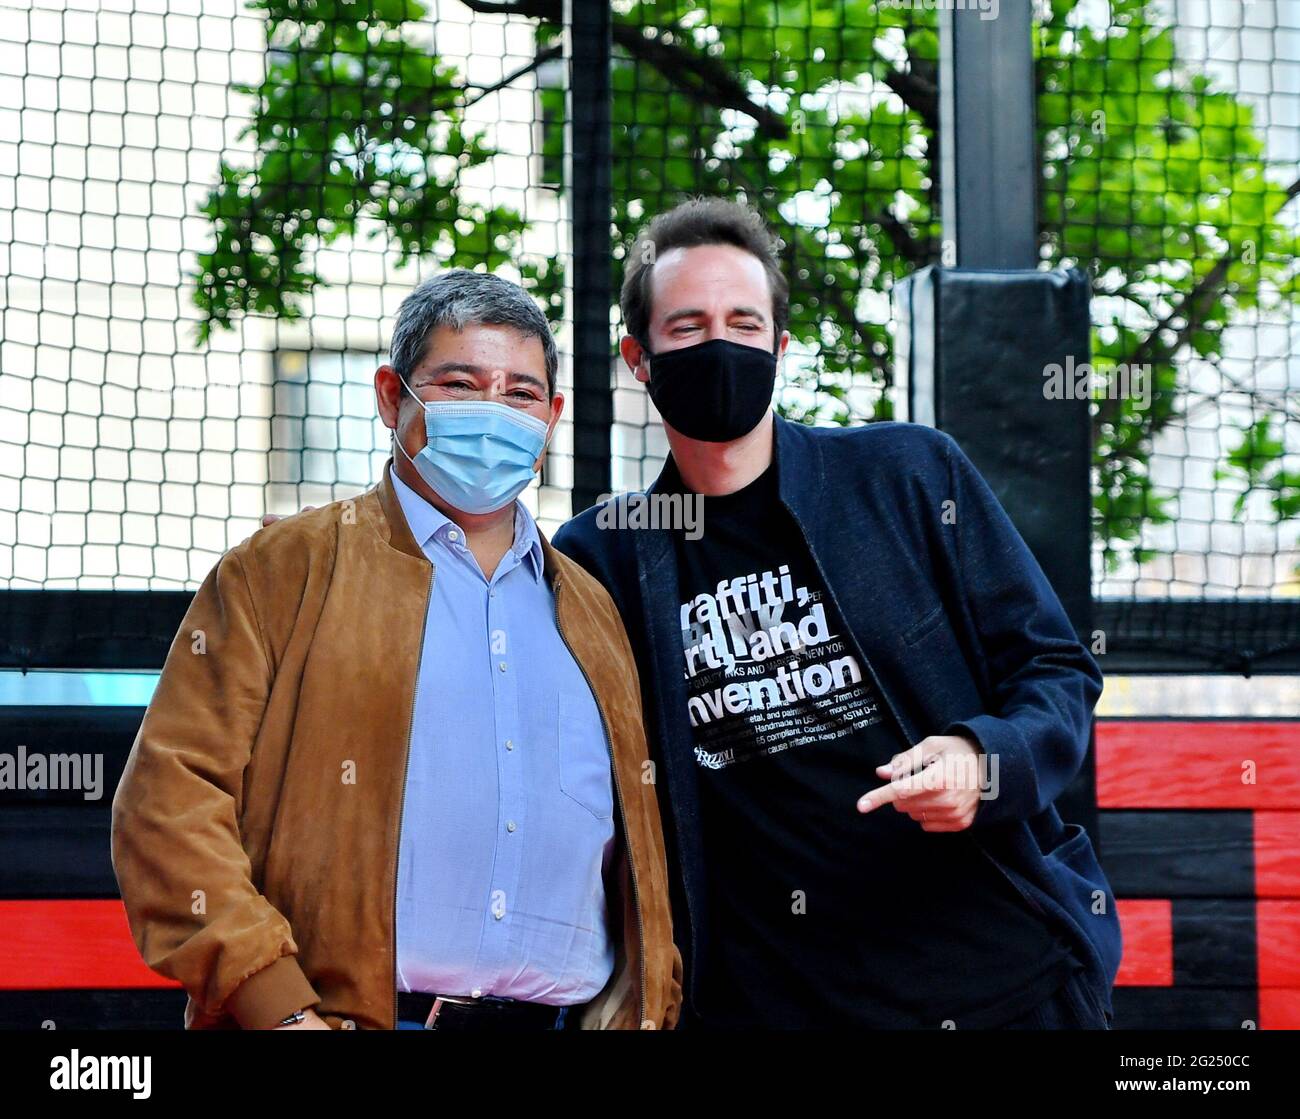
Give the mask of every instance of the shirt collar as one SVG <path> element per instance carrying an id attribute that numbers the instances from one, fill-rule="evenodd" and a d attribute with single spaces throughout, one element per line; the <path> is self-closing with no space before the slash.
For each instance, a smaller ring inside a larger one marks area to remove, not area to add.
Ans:
<path id="1" fill-rule="evenodd" d="M 544 557 L 539 533 L 533 518 L 521 502 L 515 500 L 514 540 L 511 550 L 518 556 L 526 560 L 536 582 L 540 582 L 543 576 L 544 566 Z"/>
<path id="2" fill-rule="evenodd" d="M 447 543 L 447 532 L 459 529 L 454 522 L 405 483 L 398 475 L 394 467 L 390 465 L 389 470 L 394 489 L 411 532 L 418 546 L 427 553 L 428 542 L 436 537 Z M 535 581 L 541 581 L 544 569 L 544 559 L 539 533 L 534 520 L 522 503 L 515 500 L 514 536 L 510 551 L 528 564 Z"/>

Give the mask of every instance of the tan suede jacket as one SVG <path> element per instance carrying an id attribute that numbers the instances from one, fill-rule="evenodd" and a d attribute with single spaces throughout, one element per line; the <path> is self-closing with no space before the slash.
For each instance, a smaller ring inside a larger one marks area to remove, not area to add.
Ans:
<path id="1" fill-rule="evenodd" d="M 300 1007 L 313 1006 L 332 1028 L 396 1028 L 395 923 L 398 840 L 417 671 L 434 570 L 408 528 L 385 468 L 382 483 L 361 496 L 279 521 L 230 550 L 202 583 L 174 641 L 112 803 L 112 859 L 135 943 L 149 967 L 181 983 L 189 995 L 184 1018 L 187 1029 L 268 1028 Z M 579 1013 L 581 1028 L 672 1028 L 680 1007 L 681 957 L 673 944 L 663 838 L 642 724 L 639 681 L 627 637 L 609 596 L 591 576 L 543 540 L 545 574 L 554 593 L 559 630 L 589 680 L 608 732 L 617 805 L 617 857 L 607 895 L 616 969 L 604 990 Z"/>

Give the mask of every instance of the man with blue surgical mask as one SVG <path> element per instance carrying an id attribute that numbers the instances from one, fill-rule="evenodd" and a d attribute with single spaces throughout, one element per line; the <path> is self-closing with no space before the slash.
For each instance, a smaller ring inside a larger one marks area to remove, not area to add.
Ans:
<path id="1" fill-rule="evenodd" d="M 641 720 L 640 689 L 631 647 L 609 596 L 592 577 L 551 548 L 518 498 L 539 469 L 565 400 L 555 389 L 557 356 L 546 318 L 522 289 L 498 277 L 458 268 L 421 284 L 400 307 L 389 361 L 374 375 L 378 410 L 396 450 L 370 492 L 280 521 L 228 552 L 200 588 L 174 643 L 113 803 L 113 859 L 133 935 L 146 963 L 188 989 L 187 1028 L 422 1028 L 484 1031 L 673 1027 L 680 1000 L 681 959 L 672 937 L 663 839 Z"/>

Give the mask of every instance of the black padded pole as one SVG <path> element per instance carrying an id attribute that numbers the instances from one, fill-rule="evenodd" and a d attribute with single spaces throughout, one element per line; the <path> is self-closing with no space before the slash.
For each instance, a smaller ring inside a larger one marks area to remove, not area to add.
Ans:
<path id="1" fill-rule="evenodd" d="M 569 42 L 569 77 L 566 186 L 571 200 L 573 265 L 572 288 L 573 336 L 573 465 L 572 512 L 576 514 L 610 491 L 613 402 L 610 324 L 612 107 L 611 100 L 612 10 L 607 0 L 565 0 L 564 12 Z"/>

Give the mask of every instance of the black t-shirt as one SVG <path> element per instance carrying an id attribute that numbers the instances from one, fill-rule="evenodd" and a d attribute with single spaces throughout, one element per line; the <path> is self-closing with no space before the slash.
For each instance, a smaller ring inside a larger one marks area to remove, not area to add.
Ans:
<path id="1" fill-rule="evenodd" d="M 709 955 L 700 977 L 701 1025 L 728 1028 L 891 1028 L 990 1027 L 1005 1023 L 1047 998 L 1072 964 L 1071 954 L 966 832 L 932 833 L 890 805 L 862 815 L 855 805 L 862 793 L 885 784 L 873 770 L 909 745 L 857 657 L 796 525 L 778 501 L 775 466 L 734 495 L 704 499 L 700 539 L 676 532 L 687 703 L 695 739 L 708 884 Z M 891 559 L 863 540 L 861 576 Z M 671 464 L 665 479 L 669 490 L 682 488 Z"/>

